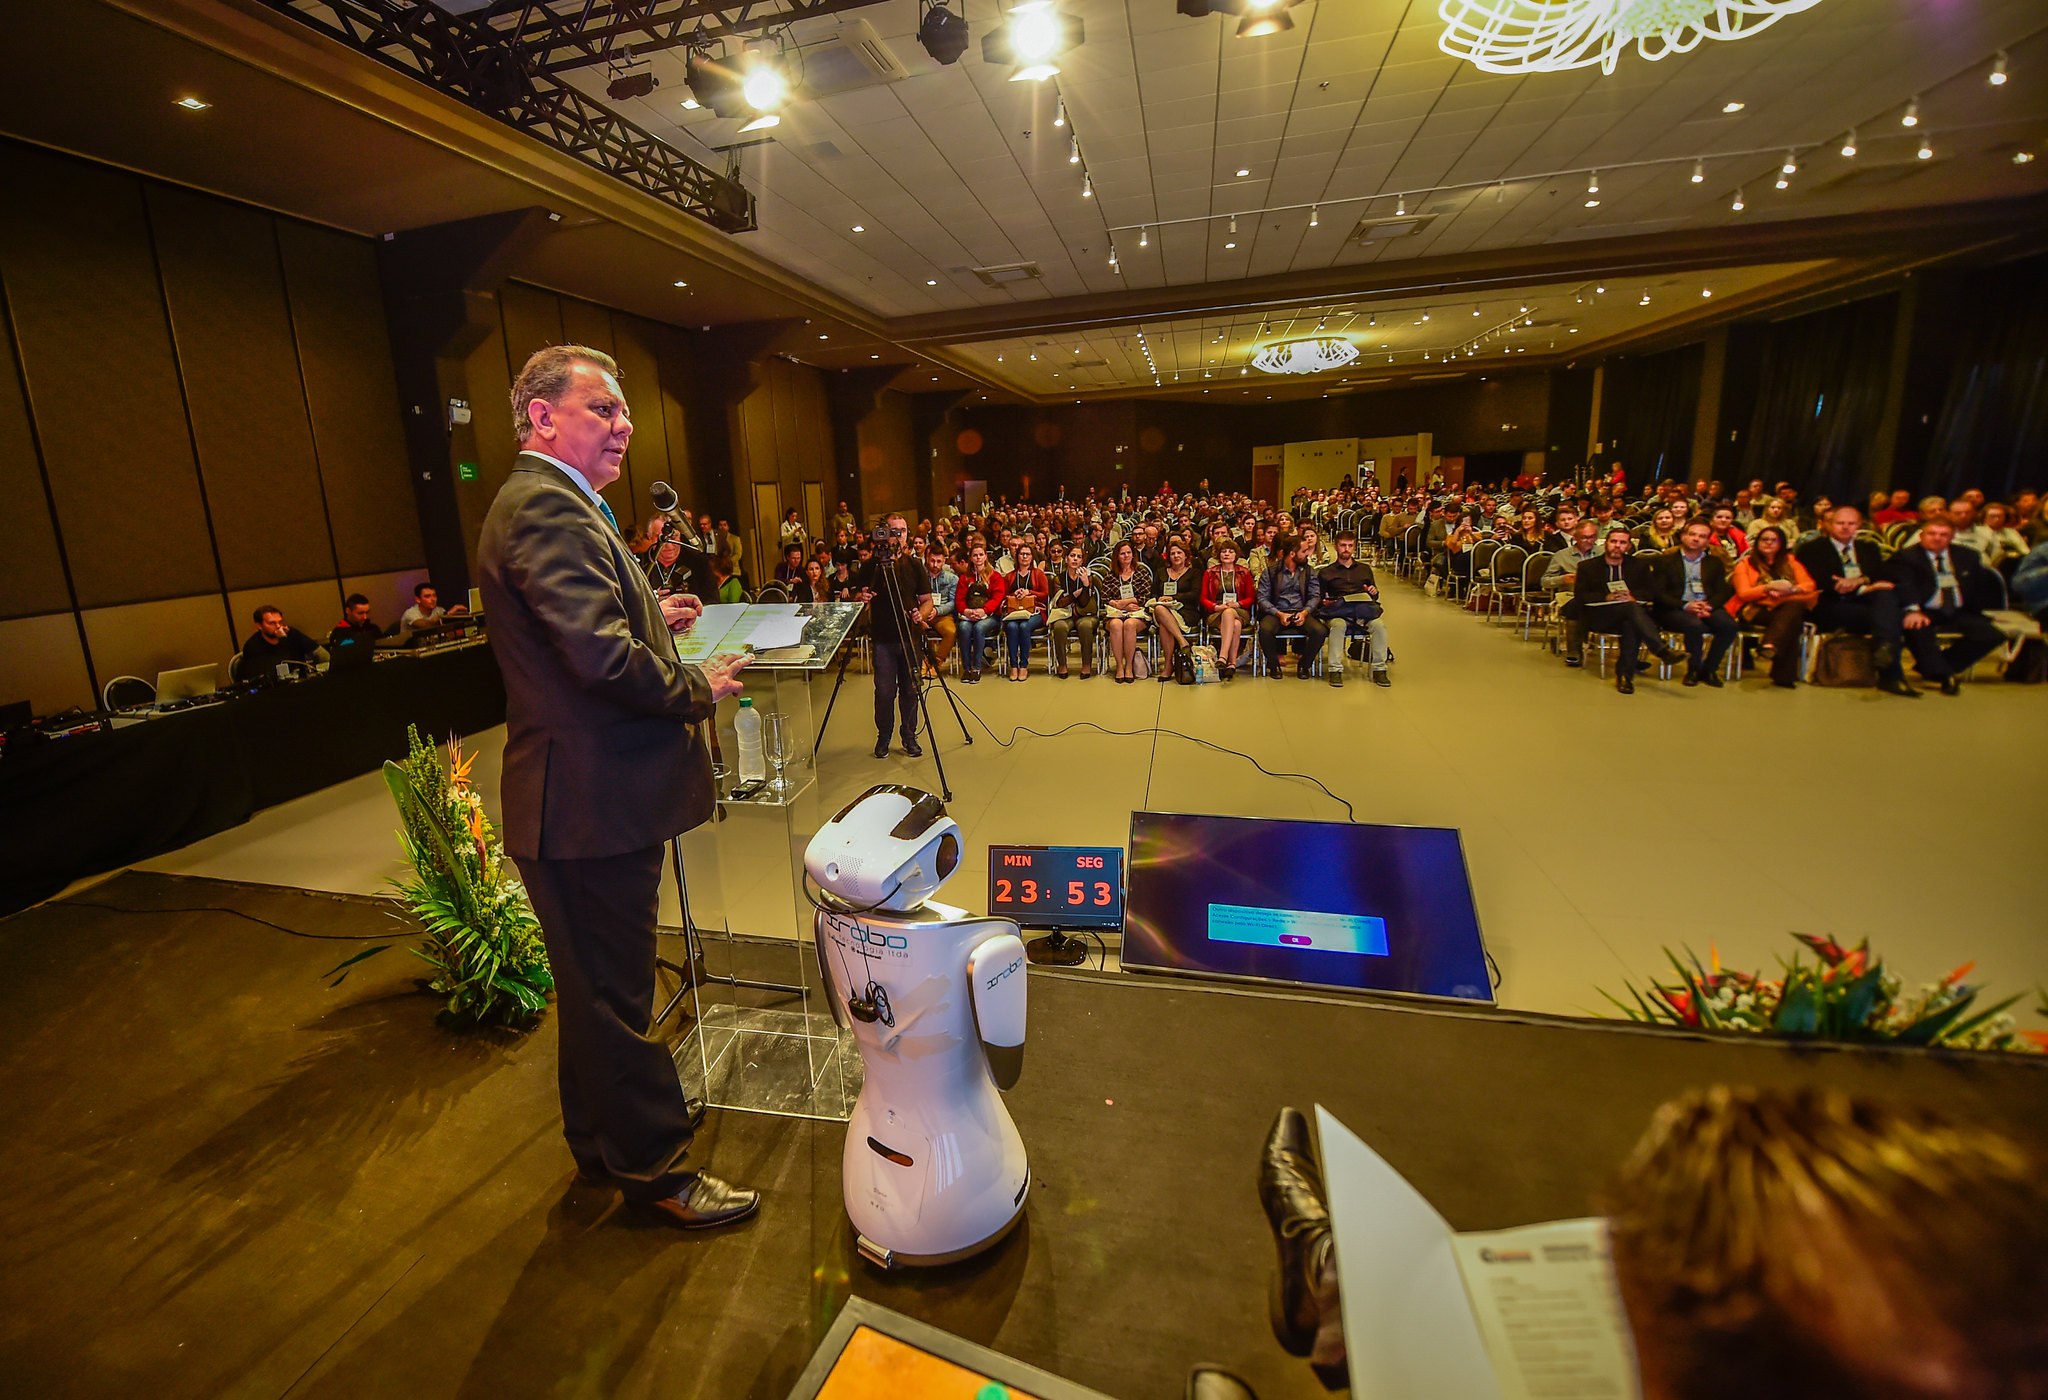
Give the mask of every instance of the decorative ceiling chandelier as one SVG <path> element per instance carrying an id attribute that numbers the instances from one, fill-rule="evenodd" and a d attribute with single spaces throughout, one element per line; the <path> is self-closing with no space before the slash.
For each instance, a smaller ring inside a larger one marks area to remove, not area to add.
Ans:
<path id="1" fill-rule="evenodd" d="M 1278 343 L 1264 347 L 1253 356 L 1252 363 L 1264 372 L 1274 374 L 1311 374 L 1341 368 L 1356 360 L 1360 352 L 1350 341 L 1336 337 L 1319 337 Z"/>
<path id="2" fill-rule="evenodd" d="M 1694 49 L 1704 39 L 1731 40 L 1757 33 L 1784 16 L 1814 7 L 1820 0 L 1440 0 L 1439 14 L 1446 24 L 1438 46 L 1452 57 L 1465 59 L 1486 71 L 1505 74 L 1576 69 L 1598 62 L 1604 72 L 1611 75 L 1623 50 L 1633 42 L 1640 57 L 1652 61 Z"/>

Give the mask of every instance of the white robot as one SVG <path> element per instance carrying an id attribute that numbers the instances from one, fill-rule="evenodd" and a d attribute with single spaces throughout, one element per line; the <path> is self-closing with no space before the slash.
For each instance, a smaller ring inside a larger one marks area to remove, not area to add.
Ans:
<path id="1" fill-rule="evenodd" d="M 1021 1216 L 1030 1178 L 1025 1148 L 998 1090 L 1014 1085 L 1021 1071 L 1026 1019 L 1026 957 L 1017 924 L 926 901 L 959 865 L 962 837 L 937 797 L 916 788 L 887 784 L 873 787 L 826 822 L 806 847 L 806 871 L 817 886 L 816 949 L 834 1018 L 858 1043 L 866 1077 L 849 1125 L 843 1157 L 844 1200 L 863 1256 L 880 1266 L 945 1264 L 968 1257 L 1000 1241 Z"/>

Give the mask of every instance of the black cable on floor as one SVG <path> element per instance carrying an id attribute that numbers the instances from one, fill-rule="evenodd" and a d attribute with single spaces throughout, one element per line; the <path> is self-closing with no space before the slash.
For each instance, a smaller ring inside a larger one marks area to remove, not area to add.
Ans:
<path id="1" fill-rule="evenodd" d="M 222 906 L 187 906 L 131 907 L 78 899 L 58 901 L 63 905 L 91 908 L 131 915 L 147 915 L 210 912 L 237 917 L 294 937 L 315 941 L 375 942 L 390 939 L 418 937 L 418 930 L 406 930 L 380 935 L 341 935 L 313 933 L 288 927 L 243 911 Z"/>
<path id="2" fill-rule="evenodd" d="M 1175 737 L 1211 750 L 1243 759 L 1268 776 L 1278 779 L 1296 779 L 1313 785 L 1346 811 L 1346 820 L 1356 824 L 1358 820 L 1352 803 L 1333 792 L 1319 779 L 1310 774 L 1270 770 L 1250 754 L 1198 737 L 1156 725 L 1142 729 L 1126 730 L 1112 729 L 1091 720 L 1078 721 L 1048 733 L 1023 726 L 1014 727 L 1008 740 L 999 737 L 986 721 L 964 700 L 958 700 L 960 705 L 998 746 L 1006 749 L 1013 746 L 1017 735 L 1026 734 L 1049 739 L 1059 737 L 1077 729 L 1092 729 L 1107 735 L 1126 737 L 1154 736 L 1155 755 L 1158 735 Z M 1149 768 L 1147 793 L 1149 798 Z"/>

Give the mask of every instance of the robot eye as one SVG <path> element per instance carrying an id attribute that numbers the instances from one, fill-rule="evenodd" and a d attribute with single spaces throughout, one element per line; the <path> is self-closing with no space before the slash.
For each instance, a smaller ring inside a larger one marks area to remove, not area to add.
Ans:
<path id="1" fill-rule="evenodd" d="M 949 833 L 942 837 L 936 854 L 937 872 L 939 879 L 943 880 L 950 876 L 959 864 L 960 854 L 960 843 L 955 835 Z"/>

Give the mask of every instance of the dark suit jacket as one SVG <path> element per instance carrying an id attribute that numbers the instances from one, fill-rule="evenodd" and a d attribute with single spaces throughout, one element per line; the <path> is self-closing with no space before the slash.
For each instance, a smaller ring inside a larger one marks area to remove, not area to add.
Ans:
<path id="1" fill-rule="evenodd" d="M 1683 608 L 1686 593 L 1684 559 L 1682 553 L 1675 551 L 1655 557 L 1652 568 L 1656 591 L 1654 600 L 1659 607 Z M 1716 610 L 1723 609 L 1734 593 L 1729 567 L 1724 558 L 1709 547 L 1701 560 L 1701 577 L 1707 603 Z"/>
<path id="2" fill-rule="evenodd" d="M 585 859 L 644 850 L 708 819 L 714 807 L 708 753 L 696 727 L 715 712 L 708 685 L 699 669 L 679 661 L 672 636 L 635 557 L 585 494 L 551 462 L 522 454 L 489 510 L 479 541 L 478 562 L 490 642 L 507 686 L 507 732 L 502 781 L 505 841 L 514 858 Z"/>
<path id="3" fill-rule="evenodd" d="M 1887 561 L 1885 575 L 1897 586 L 1901 608 L 1927 608 L 1935 593 L 1935 576 L 1931 560 L 1924 549 L 1916 545 L 1901 549 Z M 1962 594 L 1962 606 L 1964 611 L 1982 611 L 1994 602 L 1996 593 L 1976 552 L 1966 547 L 1951 544 L 1949 552 L 1951 566 Z"/>
<path id="4" fill-rule="evenodd" d="M 1609 565 L 1602 552 L 1584 561 L 1579 565 L 1574 584 L 1574 599 L 1582 608 L 1596 603 L 1603 604 L 1608 600 Z M 1657 601 L 1657 586 L 1650 558 L 1631 553 L 1622 563 L 1623 578 L 1636 601 L 1650 605 Z"/>
<path id="5" fill-rule="evenodd" d="M 1794 551 L 1795 557 L 1813 579 L 1823 602 L 1839 596 L 1834 591 L 1834 584 L 1845 575 L 1839 550 L 1833 538 L 1823 535 L 1807 542 Z M 1853 554 L 1864 576 L 1876 580 L 1889 578 L 1886 561 L 1881 550 L 1872 542 L 1859 539 L 1852 543 Z M 1933 576 L 1929 573 L 1929 586 L 1931 591 Z"/>

